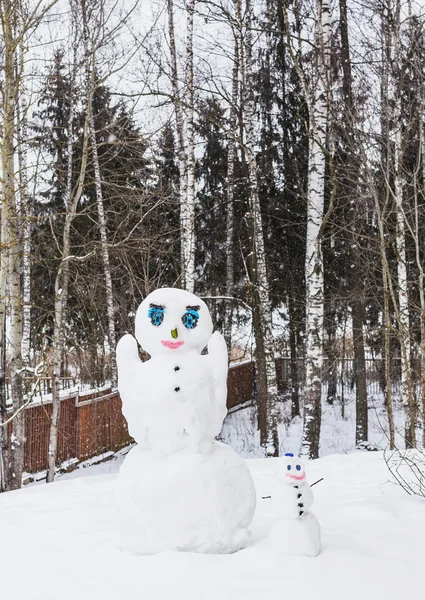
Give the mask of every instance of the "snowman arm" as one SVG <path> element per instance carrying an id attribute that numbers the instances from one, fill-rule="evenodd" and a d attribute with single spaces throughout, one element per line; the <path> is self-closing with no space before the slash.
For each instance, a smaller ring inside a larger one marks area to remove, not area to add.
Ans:
<path id="1" fill-rule="evenodd" d="M 208 344 L 208 354 L 206 357 L 209 362 L 213 376 L 217 383 L 226 382 L 228 369 L 228 355 L 226 343 L 222 335 L 216 330 L 211 337 Z"/>
<path id="2" fill-rule="evenodd" d="M 227 386 L 228 358 L 227 347 L 223 336 L 218 332 L 214 332 L 208 344 L 208 355 L 205 357 L 208 361 L 210 367 L 214 385 L 214 405 L 218 410 L 215 414 L 217 419 L 213 419 L 215 434 L 216 436 L 221 431 L 222 423 L 227 413 Z"/>
<path id="3" fill-rule="evenodd" d="M 117 345 L 116 356 L 118 371 L 118 387 L 122 403 L 122 412 L 127 421 L 130 435 L 136 439 L 139 444 L 143 445 L 146 435 L 146 429 L 142 426 L 140 417 L 143 407 L 141 389 L 146 395 L 148 388 L 143 375 L 147 363 L 143 363 L 139 358 L 137 342 L 132 335 L 128 334 L 121 338 Z"/>
<path id="4" fill-rule="evenodd" d="M 131 334 L 126 334 L 119 340 L 116 350 L 116 358 L 118 370 L 118 376 L 123 377 L 134 376 L 136 370 L 140 370 L 143 364 L 139 357 L 136 339 Z"/>

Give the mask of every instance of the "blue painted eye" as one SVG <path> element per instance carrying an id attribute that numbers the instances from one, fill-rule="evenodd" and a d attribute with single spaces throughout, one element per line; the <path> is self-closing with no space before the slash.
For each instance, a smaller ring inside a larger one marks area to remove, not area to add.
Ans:
<path id="1" fill-rule="evenodd" d="M 288 464 L 287 466 L 287 470 L 290 471 L 291 469 L 291 465 Z"/>
<path id="2" fill-rule="evenodd" d="M 151 307 L 148 311 L 148 318 L 150 318 L 152 324 L 156 327 L 160 326 L 162 324 L 164 317 L 164 309 L 160 307 Z"/>
<path id="3" fill-rule="evenodd" d="M 190 309 L 192 310 L 189 310 L 183 315 L 182 320 L 184 326 L 188 329 L 193 329 L 197 326 L 199 318 L 199 313 L 195 310 Z"/>
<path id="4" fill-rule="evenodd" d="M 296 465 L 297 472 L 298 471 L 302 470 L 301 469 L 301 466 L 300 465 Z"/>

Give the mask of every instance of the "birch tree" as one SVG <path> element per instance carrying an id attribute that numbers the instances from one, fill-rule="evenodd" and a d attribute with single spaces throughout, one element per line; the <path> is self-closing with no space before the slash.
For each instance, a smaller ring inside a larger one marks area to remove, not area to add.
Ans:
<path id="1" fill-rule="evenodd" d="M 240 103 L 239 93 L 240 87 L 240 69 L 242 46 L 242 35 L 241 28 L 242 22 L 241 15 L 237 13 L 232 29 L 234 40 L 234 47 L 232 77 L 232 88 L 230 101 L 229 118 L 229 130 L 227 152 L 227 185 L 226 189 L 227 197 L 226 226 L 226 296 L 232 299 L 234 292 L 234 210 L 235 188 L 235 165 L 237 149 L 236 145 L 238 125 L 238 106 Z M 225 337 L 228 349 L 231 350 L 232 334 L 232 321 L 233 309 L 232 302 L 229 300 L 226 305 L 225 324 Z M 240 9 L 240 3 L 236 3 L 236 10 Z"/>
<path id="2" fill-rule="evenodd" d="M 16 53 L 19 42 L 19 34 L 14 32 L 18 18 L 16 7 L 8 0 L 3 0 L 0 4 L 0 15 L 4 47 L 3 123 L 2 156 L 2 219 L 3 225 L 2 252 L 5 256 L 2 266 L 5 271 L 0 278 L 9 278 L 9 292 L 10 328 L 9 351 L 11 378 L 12 409 L 17 414 L 12 422 L 11 454 L 9 484 L 11 489 L 16 489 L 21 486 L 23 463 L 24 425 L 24 413 L 19 410 L 23 404 L 22 365 L 22 339 L 21 274 L 22 256 L 20 250 L 19 209 L 16 195 L 15 160 L 16 108 L 19 95 L 19 80 L 15 69 Z"/>
<path id="3" fill-rule="evenodd" d="M 404 195 L 403 147 L 401 89 L 405 67 L 401 49 L 401 0 L 388 0 L 382 13 L 383 49 L 385 60 L 383 78 L 383 120 L 384 126 L 383 139 L 387 141 L 385 171 L 386 186 L 393 196 L 396 221 L 397 281 L 397 298 L 392 298 L 397 319 L 397 332 L 400 345 L 401 361 L 401 391 L 405 408 L 405 437 L 406 447 L 416 447 L 415 430 L 415 399 L 413 394 L 411 372 L 410 321 L 408 291 L 406 248 L 406 227 L 403 195 Z M 390 290 L 392 286 L 389 280 Z"/>
<path id="4" fill-rule="evenodd" d="M 256 350 L 255 349 L 258 390 L 260 443 L 267 456 L 279 456 L 279 451 L 277 398 L 278 394 L 272 328 L 272 317 L 267 272 L 262 219 L 258 188 L 258 171 L 255 150 L 255 127 L 254 100 L 252 12 L 251 0 L 245 0 L 245 52 L 244 71 L 242 79 L 244 86 L 244 94 L 242 100 L 245 137 L 243 149 L 248 166 L 250 195 L 249 216 L 251 241 L 251 279 L 252 313 Z M 235 6 L 237 19 L 240 23 L 242 13 L 240 0 L 235 0 Z"/>
<path id="5" fill-rule="evenodd" d="M 364 210 L 364 206 L 360 206 L 360 210 L 352 210 L 351 225 L 352 242 L 354 246 L 354 272 L 352 276 L 351 293 L 353 297 L 351 304 L 352 328 L 354 360 L 354 369 L 356 393 L 356 446 L 364 445 L 368 440 L 368 403 L 366 379 L 365 344 L 363 329 L 365 318 L 365 288 L 361 257 L 359 250 L 360 244 L 361 228 L 359 223 L 364 219 L 360 211 Z M 346 0 L 339 0 L 341 49 L 342 81 L 342 92 L 343 106 L 342 115 L 344 124 L 346 155 L 345 175 L 341 183 L 346 192 L 346 202 L 352 207 L 357 207 L 357 201 L 361 194 L 360 184 L 361 174 L 361 167 L 359 159 L 357 126 L 358 116 L 354 96 L 348 23 L 347 4 Z"/>
<path id="6" fill-rule="evenodd" d="M 19 198 L 20 216 L 22 227 L 21 241 L 22 251 L 22 354 L 23 367 L 30 368 L 30 343 L 31 321 L 31 238 L 32 216 L 32 201 L 29 193 L 27 152 L 28 148 L 28 134 L 27 117 L 28 107 L 25 87 L 22 82 L 24 81 L 23 72 L 23 52 L 21 48 L 20 53 L 20 61 L 22 65 L 20 69 L 21 86 L 20 87 L 20 97 L 17 106 L 18 123 L 17 132 L 18 159 L 19 171 Z"/>
<path id="7" fill-rule="evenodd" d="M 182 211 L 182 222 L 181 241 L 183 248 L 183 268 L 185 289 L 193 294 L 195 282 L 195 148 L 194 125 L 194 55 L 193 51 L 194 23 L 195 0 L 187 0 L 186 10 L 187 14 L 186 53 L 186 117 L 187 125 L 186 129 L 187 143 L 187 194 Z"/>
<path id="8" fill-rule="evenodd" d="M 3 370 L 6 345 L 5 338 L 5 315 L 8 307 L 10 318 L 10 337 L 8 341 L 11 376 L 11 392 L 13 413 L 9 471 L 9 478 L 6 474 L 5 452 L 2 459 L 3 487 L 7 479 L 7 486 L 13 489 L 21 487 L 24 455 L 24 394 L 22 376 L 22 342 L 23 330 L 21 273 L 23 264 L 21 242 L 22 215 L 27 208 L 22 205 L 26 198 L 22 194 L 20 207 L 19 202 L 15 154 L 15 142 L 17 135 L 17 109 L 22 82 L 24 50 L 28 41 L 26 37 L 33 33 L 48 11 L 54 5 L 54 1 L 45 5 L 38 3 L 31 13 L 24 3 L 0 0 L 0 18 L 4 51 L 2 96 L 3 102 L 3 131 L 1 156 L 2 164 L 2 237 L 0 285 L 1 298 L 0 327 L 3 355 L 1 359 Z M 4 453 L 6 444 L 3 436 L 2 445 Z"/>
<path id="9" fill-rule="evenodd" d="M 100 44 L 100 34 L 103 30 L 105 18 L 103 0 L 99 3 L 97 19 L 89 16 L 89 7 L 85 0 L 80 0 L 81 13 L 83 25 L 83 37 L 86 78 L 86 109 L 89 116 L 89 123 L 90 147 L 94 170 L 96 198 L 101 246 L 101 253 L 104 272 L 108 326 L 108 338 L 111 374 L 111 385 L 114 390 L 117 386 L 117 372 L 115 348 L 116 344 L 115 322 L 113 289 L 106 223 L 102 185 L 102 176 L 100 168 L 94 116 L 93 111 L 93 96 L 96 83 L 96 51 Z"/>
<path id="10" fill-rule="evenodd" d="M 10 201 L 14 202 L 14 172 L 13 149 L 14 108 L 14 90 L 9 87 L 14 84 L 14 78 L 10 71 L 13 66 L 14 54 L 11 24 L 12 17 L 10 2 L 0 2 L 0 15 L 3 35 L 5 60 L 4 69 L 8 68 L 8 77 L 4 72 L 4 82 L 1 88 L 3 107 L 2 170 L 1 226 L 0 287 L 0 348 L 1 352 L 0 361 L 1 378 L 0 385 L 0 425 L 7 419 L 6 360 L 6 327 L 7 293 L 9 261 L 10 225 L 9 227 Z M 0 474 L 1 491 L 5 491 L 9 484 L 8 432 L 6 426 L 0 426 L 1 455 Z M 8 43 L 10 48 L 5 48 Z"/>
<path id="11" fill-rule="evenodd" d="M 2 167 L 1 229 L 0 300 L 0 333 L 1 355 L 0 359 L 1 379 L 1 422 L 5 422 L 7 413 L 6 398 L 6 326 L 7 292 L 11 235 L 16 232 L 11 231 L 11 217 L 16 206 L 14 184 L 14 154 L 13 150 L 14 124 L 14 108 L 16 97 L 14 67 L 15 49 L 12 28 L 12 7 L 9 1 L 1 1 L 0 6 L 0 15 L 4 48 L 4 82 L 1 89 L 3 106 Z M 1 456 L 1 486 L 2 492 L 9 487 L 9 473 L 8 440 L 7 429 L 3 425 L 0 429 L 2 451 Z"/>
<path id="12" fill-rule="evenodd" d="M 394 125 L 391 136 L 394 144 L 394 196 L 397 222 L 396 235 L 398 292 L 399 314 L 398 324 L 401 353 L 401 388 L 403 396 L 403 401 L 406 408 L 406 420 L 405 435 L 406 447 L 416 447 L 415 432 L 415 401 L 413 394 L 411 379 L 410 323 L 408 295 L 405 219 L 403 205 L 403 156 L 401 122 L 401 96 L 399 91 L 400 85 L 396 78 L 396 73 L 400 67 L 400 1 L 396 0 L 391 20 L 387 19 L 390 29 L 388 39 L 389 51 L 393 56 L 390 64 L 391 68 L 389 96 L 389 108 L 393 107 L 395 113 L 392 118 Z"/>
<path id="13" fill-rule="evenodd" d="M 62 237 L 61 259 L 56 273 L 54 291 L 55 295 L 54 304 L 54 315 L 52 371 L 52 413 L 50 423 L 47 482 L 50 483 L 54 481 L 57 458 L 60 412 L 61 414 L 60 387 L 60 378 L 63 361 L 64 349 L 64 331 L 69 291 L 71 251 L 71 228 L 76 215 L 78 206 L 83 190 L 88 157 L 89 133 L 89 110 L 87 110 L 84 124 L 83 135 L 81 165 L 76 187 L 73 191 L 73 158 L 75 133 L 74 129 L 75 107 L 76 61 L 76 49 L 79 37 L 75 30 L 74 12 L 72 22 L 72 36 L 74 52 L 70 76 L 70 93 L 69 102 L 67 158 L 66 181 L 63 200 L 65 219 Z"/>
<path id="14" fill-rule="evenodd" d="M 304 401 L 304 418 L 301 454 L 316 459 L 319 455 L 321 416 L 321 401 L 323 358 L 323 338 L 324 292 L 322 244 L 322 236 L 324 224 L 324 207 L 326 152 L 330 80 L 330 52 L 331 30 L 330 2 L 326 0 L 318 0 L 316 4 L 315 37 L 316 50 L 315 54 L 314 71 L 311 82 L 307 81 L 306 75 L 295 57 L 291 44 L 290 49 L 302 83 L 309 116 L 308 132 L 309 142 L 307 197 L 307 223 L 305 268 L 306 290 L 306 367 Z M 285 11 L 286 30 L 289 37 L 289 25 L 288 16 Z"/>
<path id="15" fill-rule="evenodd" d="M 181 89 L 177 57 L 177 47 L 174 24 L 174 5 L 173 0 L 167 0 L 168 29 L 170 52 L 170 74 L 173 102 L 175 114 L 178 143 L 180 218 L 181 269 L 181 288 L 194 292 L 195 274 L 195 151 L 194 128 L 194 74 L 193 49 L 195 0 L 187 0 L 186 9 L 186 68 L 185 87 Z"/>
<path id="16" fill-rule="evenodd" d="M 418 282 L 420 305 L 420 378 L 422 421 L 422 442 L 424 448 L 425 446 L 425 274 L 423 265 L 421 259 L 419 229 L 419 215 L 418 198 L 417 179 L 415 175 L 414 205 L 415 251 L 415 258 L 419 273 Z M 424 188 L 425 186 L 425 137 L 423 117 L 425 114 L 425 79 L 422 75 L 421 80 L 421 99 L 419 104 L 420 108 L 418 112 L 419 146 L 419 156 L 418 161 L 422 166 L 422 180 Z"/>

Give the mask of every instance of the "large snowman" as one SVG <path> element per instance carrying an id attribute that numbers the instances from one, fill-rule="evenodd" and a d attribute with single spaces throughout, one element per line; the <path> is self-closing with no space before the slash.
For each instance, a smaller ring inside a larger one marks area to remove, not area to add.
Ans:
<path id="1" fill-rule="evenodd" d="M 125 459 L 116 482 L 115 495 L 119 528 L 122 534 L 122 546 L 136 553 L 148 554 L 166 550 L 181 550 L 203 552 L 232 552 L 241 547 L 249 535 L 248 528 L 255 510 L 255 489 L 250 473 L 242 459 L 229 447 L 216 441 L 226 414 L 227 349 L 223 338 L 217 331 L 212 335 L 213 326 L 207 306 L 199 297 L 182 290 L 163 288 L 148 294 L 136 313 L 135 334 L 140 346 L 152 357 L 146 362 L 140 361 L 136 339 L 130 335 L 124 335 L 117 347 L 118 385 L 130 433 L 137 443 Z M 207 346 L 208 353 L 200 354 Z"/>

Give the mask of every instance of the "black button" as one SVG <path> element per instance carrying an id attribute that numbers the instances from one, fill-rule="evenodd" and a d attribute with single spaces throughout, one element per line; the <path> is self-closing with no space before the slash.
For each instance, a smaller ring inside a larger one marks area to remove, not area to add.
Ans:
<path id="1" fill-rule="evenodd" d="M 304 514 L 304 511 L 299 511 L 299 516 L 303 516 L 301 515 Z"/>
<path id="2" fill-rule="evenodd" d="M 176 371 L 179 371 L 181 369 L 179 368 L 181 367 L 178 366 L 174 367 L 175 372 Z"/>
<path id="3" fill-rule="evenodd" d="M 298 507 L 303 508 L 304 506 L 304 504 L 302 503 L 298 503 Z"/>
<path id="4" fill-rule="evenodd" d="M 178 387 L 174 388 L 175 393 L 176 392 L 179 392 L 180 391 L 180 387 Z"/>
<path id="5" fill-rule="evenodd" d="M 302 497 L 302 494 L 300 493 L 298 493 L 297 497 L 298 499 Z"/>

